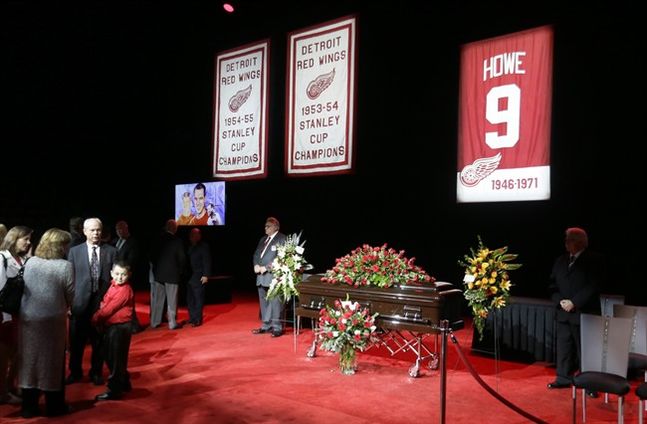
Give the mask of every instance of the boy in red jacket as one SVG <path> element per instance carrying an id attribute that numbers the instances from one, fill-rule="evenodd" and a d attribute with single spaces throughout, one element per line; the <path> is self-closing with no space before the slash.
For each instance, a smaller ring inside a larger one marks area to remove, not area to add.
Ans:
<path id="1" fill-rule="evenodd" d="M 92 318 L 92 325 L 104 329 L 103 341 L 104 357 L 110 371 L 106 392 L 95 396 L 96 401 L 120 399 L 123 393 L 131 390 L 130 378 L 127 369 L 129 350 L 132 332 L 131 325 L 134 302 L 134 293 L 128 281 L 130 274 L 130 265 L 123 261 L 115 261 L 111 271 L 112 282 L 104 297 L 99 308 Z"/>

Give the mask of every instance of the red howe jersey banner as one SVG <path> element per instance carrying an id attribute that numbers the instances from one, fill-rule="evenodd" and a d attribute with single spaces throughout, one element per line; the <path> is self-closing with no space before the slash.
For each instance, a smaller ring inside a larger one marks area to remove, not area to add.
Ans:
<path id="1" fill-rule="evenodd" d="M 479 202 L 541 200 L 550 199 L 550 140 L 553 40 L 553 32 L 550 26 L 538 28 L 465 45 L 461 52 L 461 68 L 458 149 L 457 202 Z"/>
<path id="2" fill-rule="evenodd" d="M 213 160 L 213 176 L 226 180 L 260 178 L 267 176 L 267 124 L 269 41 L 265 41 L 237 48 L 218 54 L 215 61 L 214 104 Z"/>
<path id="3" fill-rule="evenodd" d="M 288 72 L 286 114 L 285 169 L 288 176 L 348 173 L 352 171 L 354 160 L 354 121 L 356 49 L 356 18 L 352 16 L 291 33 L 288 38 L 288 57 L 287 68 Z"/>

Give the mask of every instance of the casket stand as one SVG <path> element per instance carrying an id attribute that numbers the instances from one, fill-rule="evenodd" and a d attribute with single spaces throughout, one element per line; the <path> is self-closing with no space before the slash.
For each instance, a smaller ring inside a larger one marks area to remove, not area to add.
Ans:
<path id="1" fill-rule="evenodd" d="M 296 333 L 299 334 L 300 318 L 307 317 L 312 319 L 314 341 L 306 354 L 310 357 L 316 356 L 317 341 L 316 334 L 319 312 L 325 305 L 333 306 L 336 299 L 345 300 L 347 296 L 369 310 L 371 314 L 378 313 L 376 323 L 380 340 L 378 345 L 386 348 L 392 356 L 400 352 L 412 352 L 415 356 L 415 362 L 409 369 L 409 375 L 414 378 L 419 376 L 423 361 L 428 360 L 429 369 L 437 369 L 439 364 L 438 341 L 441 320 L 448 320 L 451 330 L 463 329 L 462 310 L 463 293 L 449 282 L 419 283 L 381 288 L 369 286 L 355 287 L 343 284 L 331 284 L 320 281 L 324 274 L 314 274 L 306 277 L 299 285 L 299 294 L 296 310 Z M 433 335 L 433 348 L 428 347 L 428 338 Z"/>

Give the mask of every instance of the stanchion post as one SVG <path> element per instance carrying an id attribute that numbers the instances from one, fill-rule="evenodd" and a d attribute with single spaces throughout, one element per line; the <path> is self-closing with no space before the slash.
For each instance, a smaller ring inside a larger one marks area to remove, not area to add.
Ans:
<path id="1" fill-rule="evenodd" d="M 449 320 L 440 320 L 440 330 L 442 334 L 441 347 L 440 370 L 440 423 L 445 424 L 446 400 L 446 354 L 447 340 L 448 334 L 451 330 L 449 327 Z"/>

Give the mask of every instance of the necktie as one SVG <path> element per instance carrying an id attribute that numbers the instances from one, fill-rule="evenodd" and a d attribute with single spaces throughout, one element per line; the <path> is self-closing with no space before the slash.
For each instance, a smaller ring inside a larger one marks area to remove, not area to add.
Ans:
<path id="1" fill-rule="evenodd" d="M 99 263 L 98 256 L 96 251 L 97 247 L 93 245 L 92 252 L 90 264 L 91 277 L 92 281 L 92 291 L 93 293 L 98 291 L 99 269 Z"/>
<path id="2" fill-rule="evenodd" d="M 568 264 L 569 268 L 572 266 L 576 259 L 576 256 L 575 255 L 571 255 L 569 258 L 569 262 Z"/>
<path id="3" fill-rule="evenodd" d="M 125 240 L 121 238 L 118 241 L 116 246 L 117 250 L 120 250 L 125 242 Z"/>
<path id="4" fill-rule="evenodd" d="M 262 257 L 264 254 L 268 246 L 271 239 L 272 238 L 268 236 L 265 241 L 264 244 L 264 246 L 260 256 Z"/>

